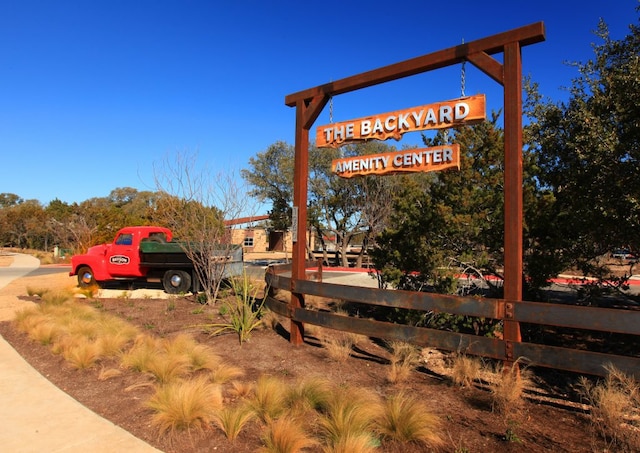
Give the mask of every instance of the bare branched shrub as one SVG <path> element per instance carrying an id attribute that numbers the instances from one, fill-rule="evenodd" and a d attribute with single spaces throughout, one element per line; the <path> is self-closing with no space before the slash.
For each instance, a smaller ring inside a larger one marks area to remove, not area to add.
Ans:
<path id="1" fill-rule="evenodd" d="M 233 172 L 213 175 L 205 165 L 198 163 L 195 155 L 177 153 L 174 159 L 167 159 L 154 166 L 155 183 L 157 191 L 162 195 L 158 200 L 155 220 L 173 231 L 174 237 L 180 240 L 181 246 L 195 267 L 195 271 L 200 281 L 208 303 L 213 303 L 217 299 L 223 279 L 228 276 L 231 257 L 237 253 L 238 247 L 231 242 L 233 225 L 225 224 L 226 221 L 250 215 L 249 197 L 246 196 L 247 190 L 240 186 Z"/>

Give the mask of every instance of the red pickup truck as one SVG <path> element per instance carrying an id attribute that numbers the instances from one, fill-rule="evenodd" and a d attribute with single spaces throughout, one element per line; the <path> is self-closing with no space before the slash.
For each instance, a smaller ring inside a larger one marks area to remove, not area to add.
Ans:
<path id="1" fill-rule="evenodd" d="M 174 242 L 172 232 L 168 228 L 153 226 L 135 226 L 122 228 L 117 233 L 112 243 L 93 246 L 84 254 L 72 256 L 70 276 L 77 275 L 78 285 L 84 287 L 115 281 L 132 281 L 161 282 L 165 291 L 171 294 L 185 293 L 189 291 L 198 292 L 200 288 L 200 283 L 192 261 L 187 255 L 179 242 Z M 222 277 L 226 278 L 243 274 L 243 255 L 242 246 L 223 246 L 215 255 L 224 256 L 225 267 Z"/>

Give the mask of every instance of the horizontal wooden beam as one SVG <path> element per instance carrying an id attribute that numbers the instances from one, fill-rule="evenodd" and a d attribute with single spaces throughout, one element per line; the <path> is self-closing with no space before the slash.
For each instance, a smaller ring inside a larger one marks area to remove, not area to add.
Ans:
<path id="1" fill-rule="evenodd" d="M 543 22 L 537 22 L 529 25 L 449 48 L 386 66 L 291 94 L 285 97 L 285 104 L 290 107 L 296 106 L 298 101 L 307 101 L 314 98 L 332 96 L 345 93 L 433 70 L 441 68 L 467 60 L 469 55 L 483 52 L 489 55 L 503 51 L 505 44 L 517 42 L 522 46 L 538 43 L 545 40 L 545 31 Z M 495 67 L 491 72 L 492 77 L 497 77 Z M 476 56 L 476 60 L 480 58 Z"/>

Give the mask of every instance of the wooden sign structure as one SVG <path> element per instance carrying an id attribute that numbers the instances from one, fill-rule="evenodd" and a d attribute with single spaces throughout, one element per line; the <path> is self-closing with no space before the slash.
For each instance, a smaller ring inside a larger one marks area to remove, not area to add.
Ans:
<path id="1" fill-rule="evenodd" d="M 418 131 L 449 128 L 455 126 L 476 124 L 486 119 L 486 103 L 484 95 L 477 95 L 413 108 L 317 127 L 316 136 L 316 146 L 320 148 L 325 147 L 337 148 L 343 144 L 373 139 L 378 140 L 385 140 L 389 138 L 400 139 L 404 133 Z"/>
<path id="2" fill-rule="evenodd" d="M 523 275 L 522 254 L 523 226 L 522 155 L 522 47 L 545 41 L 544 23 L 538 22 L 526 26 L 417 57 L 285 96 L 285 104 L 296 109 L 293 205 L 299 208 L 297 230 L 298 238 L 305 238 L 307 213 L 309 131 L 331 97 L 368 87 L 415 75 L 468 61 L 504 88 L 504 209 L 505 213 L 504 256 L 504 286 L 505 312 L 503 336 L 505 343 L 505 358 L 514 362 L 514 344 L 521 341 L 520 324 L 513 320 L 514 306 L 510 301 L 522 301 L 522 285 Z M 305 267 L 306 241 L 298 240 L 293 246 L 291 310 L 298 308 L 304 305 L 304 294 L 296 287 L 298 282 L 306 280 Z M 292 319 L 290 341 L 294 345 L 303 344 L 304 324 Z M 502 61 L 492 57 L 497 53 L 503 53 Z"/>

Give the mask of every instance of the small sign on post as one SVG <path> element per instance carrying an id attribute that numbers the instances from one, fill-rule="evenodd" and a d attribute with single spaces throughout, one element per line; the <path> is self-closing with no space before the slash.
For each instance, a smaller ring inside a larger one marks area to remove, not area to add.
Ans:
<path id="1" fill-rule="evenodd" d="M 292 242 L 295 242 L 294 243 L 298 241 L 298 207 L 293 205 L 292 210 L 292 224 L 291 228 L 292 232 Z"/>

